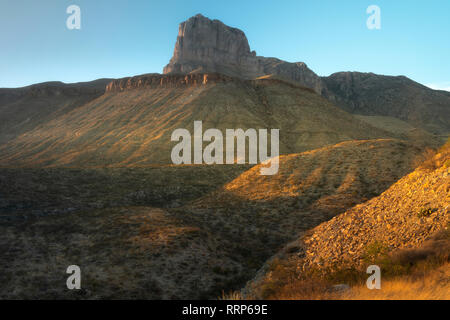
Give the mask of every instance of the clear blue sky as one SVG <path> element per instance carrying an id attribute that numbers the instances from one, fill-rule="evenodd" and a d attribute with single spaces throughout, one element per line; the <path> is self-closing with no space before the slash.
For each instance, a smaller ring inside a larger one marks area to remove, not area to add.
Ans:
<path id="1" fill-rule="evenodd" d="M 162 68 L 170 59 L 176 39 L 179 23 L 198 13 L 241 29 L 246 33 L 252 49 L 259 55 L 275 57 L 292 62 L 303 61 L 318 74 L 323 76 L 340 71 L 358 71 L 392 75 L 405 75 L 421 83 L 450 89 L 450 0 L 417 1 L 385 0 L 316 0 L 281 0 L 277 1 L 253 0 L 226 1 L 212 0 L 129 0 L 0 0 L 0 87 L 17 87 L 39 82 L 57 80 L 67 82 L 86 81 L 104 77 L 115 78 L 153 72 L 162 72 Z M 73 3 L 81 7 L 81 30 L 67 30 L 66 25 L 66 8 Z M 381 30 L 369 30 L 366 26 L 366 8 L 373 3 L 381 8 Z"/>

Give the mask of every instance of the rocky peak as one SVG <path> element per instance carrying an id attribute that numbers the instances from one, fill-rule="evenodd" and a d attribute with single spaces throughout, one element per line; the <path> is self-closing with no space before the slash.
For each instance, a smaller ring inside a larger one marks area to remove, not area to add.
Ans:
<path id="1" fill-rule="evenodd" d="M 241 75 L 240 67 L 248 57 L 255 57 L 256 53 L 251 53 L 247 38 L 241 30 L 229 27 L 218 20 L 211 20 L 199 14 L 180 24 L 177 40 L 175 47 L 173 56 L 169 63 L 164 69 L 164 73 L 180 73 L 203 72 L 219 72 L 233 76 L 237 76 Z"/>
<path id="2" fill-rule="evenodd" d="M 211 20 L 199 14 L 180 24 L 179 31 L 172 59 L 164 69 L 164 74 L 177 73 L 181 74 L 198 73 L 220 73 L 230 76 L 251 79 L 267 75 L 274 75 L 289 81 L 293 81 L 303 86 L 314 89 L 317 93 L 322 93 L 323 87 L 321 79 L 302 62 L 290 63 L 278 59 L 256 56 L 256 51 L 251 51 L 247 38 L 243 31 L 228 26 L 218 20 Z"/>

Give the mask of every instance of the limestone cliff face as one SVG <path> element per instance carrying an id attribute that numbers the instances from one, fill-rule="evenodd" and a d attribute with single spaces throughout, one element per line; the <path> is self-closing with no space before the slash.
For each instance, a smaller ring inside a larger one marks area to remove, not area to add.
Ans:
<path id="1" fill-rule="evenodd" d="M 255 51 L 251 51 L 246 36 L 241 30 L 227 26 L 218 20 L 211 20 L 199 14 L 180 24 L 173 56 L 168 65 L 163 70 L 164 74 L 177 73 L 181 74 L 198 73 L 218 73 L 246 79 L 252 79 L 267 75 L 272 75 L 313 89 L 322 94 L 323 88 L 322 80 L 302 62 L 290 63 L 274 58 L 268 58 L 257 56 Z"/>
<path id="2" fill-rule="evenodd" d="M 251 53 L 246 36 L 241 30 L 229 27 L 217 20 L 211 20 L 206 18 L 201 15 L 197 15 L 180 24 L 177 40 L 175 47 L 173 56 L 169 63 L 164 69 L 164 73 L 190 73 L 195 71 L 210 72 L 225 72 L 234 76 L 240 75 L 241 71 L 241 66 L 247 64 L 247 60 L 251 60 L 256 56 L 255 52 Z"/>
<path id="3" fill-rule="evenodd" d="M 234 79 L 226 75 L 215 73 L 208 74 L 200 73 L 196 73 L 194 74 L 169 74 L 165 75 L 157 74 L 149 74 L 113 80 L 106 87 L 106 93 L 113 92 L 119 92 L 132 89 L 153 88 L 176 88 L 198 86 L 206 85 L 212 83 L 216 83 L 234 81 Z"/>

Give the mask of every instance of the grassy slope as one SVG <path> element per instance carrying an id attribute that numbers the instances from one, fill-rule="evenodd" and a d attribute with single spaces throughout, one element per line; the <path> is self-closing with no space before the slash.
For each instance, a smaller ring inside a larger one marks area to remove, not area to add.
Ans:
<path id="1" fill-rule="evenodd" d="M 37 84 L 26 87 L 13 89 L 8 89 L 0 88 L 0 145 L 12 140 L 17 137 L 73 110 L 100 96 L 104 93 L 106 84 L 112 79 L 100 79 L 90 82 L 70 84 L 66 84 L 59 82 L 50 82 Z"/>
<path id="2" fill-rule="evenodd" d="M 21 135 L 7 144 L 0 146 L 0 166 L 80 166 L 84 167 L 101 166 L 144 166 L 152 164 L 171 164 L 170 157 L 171 150 L 176 143 L 170 141 L 170 135 L 176 128 L 185 128 L 193 132 L 193 120 L 203 120 L 204 130 L 211 127 L 219 129 L 223 131 L 227 128 L 280 128 L 280 153 L 300 152 L 348 140 L 393 137 L 390 133 L 377 129 L 334 106 L 318 95 L 307 90 L 276 80 L 237 81 L 179 88 L 160 88 L 132 89 L 117 93 L 108 93 L 88 103 L 49 121 Z"/>

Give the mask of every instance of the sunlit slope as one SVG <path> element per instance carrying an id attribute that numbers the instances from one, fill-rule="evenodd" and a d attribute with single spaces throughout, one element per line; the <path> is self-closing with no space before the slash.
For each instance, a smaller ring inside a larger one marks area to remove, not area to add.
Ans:
<path id="1" fill-rule="evenodd" d="M 285 154 L 305 151 L 347 140 L 358 139 L 383 138 L 393 136 L 388 132 L 375 128 L 334 106 L 323 98 L 309 90 L 282 81 L 268 79 L 264 80 L 244 81 L 231 78 L 225 78 L 218 81 L 209 81 L 205 84 L 178 84 L 176 76 L 158 76 L 171 77 L 167 85 L 132 86 L 119 90 L 111 90 L 99 97 L 67 113 L 61 115 L 21 135 L 0 148 L 0 166 L 136 166 L 152 164 L 170 164 L 171 150 L 176 143 L 170 141 L 171 133 L 178 128 L 186 128 L 192 133 L 194 120 L 203 120 L 203 130 L 210 128 L 226 129 L 269 128 L 280 128 L 280 152 Z M 140 83 L 154 76 L 131 78 Z"/>
<path id="2" fill-rule="evenodd" d="M 338 214 L 381 193 L 405 174 L 413 170 L 415 159 L 420 158 L 421 151 L 412 145 L 396 140 L 346 141 L 336 145 L 298 154 L 281 156 L 279 174 L 271 176 L 263 176 L 259 174 L 260 165 L 254 167 L 216 191 L 177 210 L 180 218 L 192 220 L 238 243 L 245 243 L 247 247 L 254 248 L 254 253 L 268 257 L 283 245 L 292 240 L 301 232 L 312 228 Z"/>
<path id="3" fill-rule="evenodd" d="M 434 161 L 429 161 L 423 166 L 401 179 L 379 196 L 361 205 L 355 207 L 314 229 L 312 236 L 305 238 L 307 258 L 308 263 L 314 264 L 325 259 L 329 265 L 358 265 L 363 263 L 363 258 L 368 246 L 375 241 L 383 243 L 391 249 L 414 247 L 421 245 L 430 235 L 445 228 L 449 222 L 450 205 L 450 149 L 448 143 L 441 153 L 437 154 Z"/>
<path id="4" fill-rule="evenodd" d="M 380 298 L 384 299 L 395 298 L 412 298 L 449 299 L 448 283 L 442 285 L 430 282 L 442 278 L 441 272 L 435 268 L 448 264 L 450 196 L 450 146 L 448 142 L 435 156 L 430 158 L 414 171 L 399 180 L 379 196 L 361 204 L 352 207 L 342 213 L 310 230 L 281 250 L 247 287 L 246 292 L 249 296 L 296 299 L 325 298 Z M 367 267 L 374 264 L 380 266 L 385 280 L 382 290 L 377 293 L 362 292 L 365 285 Z M 329 288 L 322 286 L 343 283 L 355 284 L 356 279 L 357 285 L 341 296 L 329 294 Z M 422 276 L 431 277 L 427 286 L 421 286 Z M 279 271 L 276 276 L 271 270 L 275 268 Z"/>
<path id="5" fill-rule="evenodd" d="M 336 211 L 327 206 L 339 204 L 345 206 L 379 194 L 404 175 L 412 170 L 414 166 L 421 158 L 421 149 L 404 141 L 392 139 L 379 139 L 375 140 L 367 140 L 349 141 L 297 154 L 281 155 L 278 174 L 271 176 L 265 176 L 260 174 L 261 165 L 256 166 L 245 172 L 236 179 L 225 185 L 219 196 L 224 197 L 233 197 L 245 201 L 289 203 L 295 203 L 296 207 L 302 208 L 312 204 L 316 207 L 327 207 L 327 210 Z M 204 201 L 215 201 L 215 198 L 206 198 Z"/>

